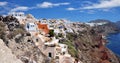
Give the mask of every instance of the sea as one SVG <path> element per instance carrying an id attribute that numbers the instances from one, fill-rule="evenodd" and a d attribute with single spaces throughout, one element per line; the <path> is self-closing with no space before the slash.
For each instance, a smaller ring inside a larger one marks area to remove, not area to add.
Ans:
<path id="1" fill-rule="evenodd" d="M 114 34 L 110 34 L 107 36 L 108 44 L 106 46 L 111 50 L 117 55 L 120 56 L 120 33 L 116 33 Z"/>

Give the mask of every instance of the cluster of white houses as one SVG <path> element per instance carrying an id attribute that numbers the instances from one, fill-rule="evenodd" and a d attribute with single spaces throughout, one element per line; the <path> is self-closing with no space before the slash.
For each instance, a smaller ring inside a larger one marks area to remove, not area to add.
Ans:
<path id="1" fill-rule="evenodd" d="M 47 56 L 51 58 L 60 59 L 62 59 L 64 56 L 72 58 L 70 54 L 68 54 L 68 46 L 65 44 L 63 44 L 59 43 L 59 39 L 57 39 L 54 37 L 49 37 L 47 36 L 50 30 L 53 29 L 56 34 L 61 33 L 63 33 L 65 37 L 64 25 L 63 24 L 67 21 L 65 20 L 56 20 L 52 19 L 50 20 L 42 19 L 38 20 L 34 18 L 31 14 L 29 14 L 25 16 L 24 13 L 20 12 L 15 12 L 8 14 L 10 15 L 17 18 L 19 20 L 20 24 L 24 24 L 25 25 L 25 29 L 32 34 L 31 35 L 31 36 L 26 38 L 29 39 L 26 41 L 29 41 L 31 39 L 35 40 L 32 42 L 35 42 L 36 46 L 38 46 L 39 49 Z M 62 60 L 58 60 L 59 63 L 64 63 L 60 61 Z"/>
<path id="2" fill-rule="evenodd" d="M 92 26 L 90 27 L 97 26 L 107 24 L 107 22 L 103 22 L 99 23 L 87 23 L 85 24 Z"/>
<path id="3" fill-rule="evenodd" d="M 54 33 L 58 34 L 59 33 L 63 33 L 65 36 L 64 25 L 67 21 L 68 20 L 57 19 L 59 20 L 53 19 L 39 19 L 39 20 L 34 18 L 31 14 L 29 14 L 25 16 L 26 15 L 22 12 L 13 12 L 8 14 L 17 18 L 19 20 L 20 24 L 23 24 L 27 27 L 25 27 L 27 31 L 31 32 L 32 31 L 38 32 L 38 28 L 42 28 L 48 28 L 49 30 L 53 29 L 54 31 Z M 40 23 L 39 26 L 40 27 L 36 28 L 38 25 L 38 21 Z M 48 30 L 45 31 L 44 29 L 44 31 L 47 33 Z"/>

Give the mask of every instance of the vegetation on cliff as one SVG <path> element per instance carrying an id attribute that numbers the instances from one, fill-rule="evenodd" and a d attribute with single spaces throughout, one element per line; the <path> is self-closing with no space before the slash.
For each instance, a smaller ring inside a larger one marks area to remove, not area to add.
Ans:
<path id="1" fill-rule="evenodd" d="M 61 43 L 63 43 L 67 44 L 69 49 L 69 53 L 76 58 L 80 60 L 84 63 L 100 63 L 104 62 L 111 63 L 119 63 L 118 58 L 111 52 L 105 47 L 104 43 L 106 43 L 106 39 L 102 38 L 102 35 L 100 35 L 104 32 L 98 32 L 100 31 L 93 27 L 86 26 L 86 30 L 85 30 L 81 32 L 78 33 L 80 34 L 71 33 L 67 33 L 67 39 L 62 40 Z"/>

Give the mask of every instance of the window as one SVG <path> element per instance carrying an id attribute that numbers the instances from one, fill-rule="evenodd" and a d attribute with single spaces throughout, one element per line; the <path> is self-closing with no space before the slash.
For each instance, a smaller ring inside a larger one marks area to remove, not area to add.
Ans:
<path id="1" fill-rule="evenodd" d="M 14 15 L 17 16 L 17 14 Z"/>
<path id="2" fill-rule="evenodd" d="M 31 34 L 30 33 L 26 33 L 26 36 L 31 36 Z"/>
<path id="3" fill-rule="evenodd" d="M 27 27 L 29 30 L 29 24 L 27 22 Z"/>
<path id="4" fill-rule="evenodd" d="M 66 52 L 63 52 L 63 56 L 65 53 Z"/>
<path id="5" fill-rule="evenodd" d="M 66 48 L 66 46 L 63 47 Z"/>
<path id="6" fill-rule="evenodd" d="M 27 42 L 31 42 L 31 40 L 27 40 Z"/>
<path id="7" fill-rule="evenodd" d="M 21 14 L 18 16 L 23 16 Z"/>
<path id="8" fill-rule="evenodd" d="M 34 25 L 31 25 L 31 27 L 34 27 Z"/>
<path id="9" fill-rule="evenodd" d="M 36 42 L 38 42 L 38 39 L 36 39 Z"/>
<path id="10" fill-rule="evenodd" d="M 52 53 L 50 51 L 48 54 L 49 57 L 52 57 Z"/>

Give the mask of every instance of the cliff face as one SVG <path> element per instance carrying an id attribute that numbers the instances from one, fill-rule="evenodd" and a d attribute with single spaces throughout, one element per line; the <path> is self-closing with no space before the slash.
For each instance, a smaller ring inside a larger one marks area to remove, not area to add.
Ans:
<path id="1" fill-rule="evenodd" d="M 119 26 L 120 22 L 120 21 L 114 22 L 112 22 L 108 20 L 100 19 L 96 19 L 98 20 L 93 20 L 89 22 L 92 23 L 96 23 L 107 22 L 108 23 L 107 26 L 117 27 L 115 28 L 120 29 L 120 24 Z"/>
<path id="2" fill-rule="evenodd" d="M 117 21 L 115 24 L 117 25 L 120 30 L 120 21 Z"/>
<path id="3" fill-rule="evenodd" d="M 97 19 L 98 20 L 89 21 L 92 23 L 101 23 L 106 22 L 106 24 L 98 26 L 95 26 L 94 29 L 100 33 L 107 35 L 107 34 L 112 33 L 116 33 L 120 31 L 118 24 L 117 26 L 116 23 L 109 21 L 110 20 Z"/>
<path id="4" fill-rule="evenodd" d="M 105 42 L 104 38 L 103 40 L 102 37 L 100 35 L 94 34 L 96 35 L 89 33 L 91 31 L 89 31 L 83 35 L 79 37 L 74 41 L 76 43 L 74 43 L 76 48 L 79 52 L 78 56 L 79 54 L 79 57 L 78 58 L 82 61 L 86 63 L 99 63 L 106 62 L 110 63 L 108 62 L 113 63 L 119 63 L 117 59 L 117 57 L 115 57 L 115 56 L 112 52 L 108 51 L 110 50 L 106 48 L 105 45 L 103 45 Z"/>
<path id="5" fill-rule="evenodd" d="M 103 33 L 98 32 L 98 30 L 97 30 L 93 27 L 94 28 L 88 27 L 85 28 L 87 29 L 78 33 L 80 34 L 71 33 L 67 33 L 67 39 L 63 40 L 65 41 L 60 41 L 63 43 L 68 44 L 69 52 L 71 55 L 77 58 L 83 62 L 84 63 L 119 63 L 118 57 L 115 57 L 117 56 L 110 51 L 110 50 L 105 47 L 106 42 L 106 38 L 105 40 L 102 36 Z"/>
<path id="6" fill-rule="evenodd" d="M 35 44 L 34 45 L 33 39 L 29 39 L 27 38 L 31 36 L 27 36 L 27 34 L 26 30 L 25 30 L 23 25 L 19 24 L 18 20 L 15 18 L 11 16 L 4 17 L 0 16 L 0 38 L 4 41 L 2 42 L 6 44 L 4 45 L 3 49 L 5 46 L 5 48 L 7 47 L 10 51 L 11 49 L 11 52 L 7 52 L 1 53 L 5 55 L 6 54 L 10 54 L 11 57 L 11 58 L 11 60 L 9 59 L 10 57 L 7 56 L 6 55 L 5 58 L 5 62 L 4 59 L 1 59 L 0 63 L 2 60 L 3 62 L 4 63 L 9 63 L 11 62 L 7 62 L 7 59 L 6 57 L 8 57 L 8 59 L 11 61 L 14 61 L 10 63 L 20 63 L 19 61 L 17 62 L 18 61 L 13 58 L 12 59 L 12 55 L 13 55 L 17 58 L 21 60 L 21 62 L 26 63 L 45 63 L 49 61 L 49 59 L 47 59 L 47 58 L 38 48 Z M 1 49 L 3 48 L 2 47 L 0 48 Z"/>
<path id="7" fill-rule="evenodd" d="M 41 49 L 38 49 L 37 45 L 36 47 L 33 41 L 32 43 L 32 38 L 30 42 L 28 42 L 24 41 L 29 39 L 25 39 L 27 38 L 22 36 L 22 38 L 18 38 L 16 37 L 13 39 L 8 40 L 8 43 L 6 47 L 6 44 L 3 43 L 6 43 L 1 40 L 0 41 L 1 47 L 0 45 L 0 50 L 1 52 L 0 53 L 1 57 L 0 61 L 4 63 L 11 63 L 9 62 L 14 63 L 46 63 L 50 60 L 48 59 L 47 58 L 40 50 Z"/>
<path id="8" fill-rule="evenodd" d="M 23 63 L 20 59 L 16 58 L 17 57 L 13 54 L 12 53 L 12 52 L 4 43 L 0 38 L 0 62 L 3 63 Z"/>
<path id="9" fill-rule="evenodd" d="M 32 39 L 28 39 L 27 36 L 22 36 L 22 38 L 15 37 L 15 38 L 8 41 L 8 46 L 12 51 L 14 55 L 15 55 L 25 63 L 31 63 L 29 62 L 36 63 L 46 63 L 44 62 L 48 59 L 47 58 L 40 50 L 34 43 Z M 17 43 L 18 42 L 20 43 Z"/>

